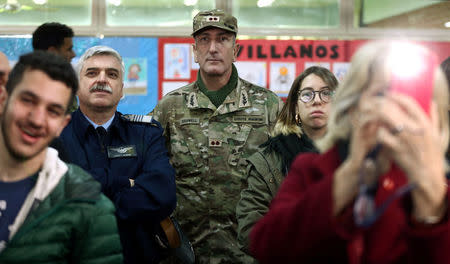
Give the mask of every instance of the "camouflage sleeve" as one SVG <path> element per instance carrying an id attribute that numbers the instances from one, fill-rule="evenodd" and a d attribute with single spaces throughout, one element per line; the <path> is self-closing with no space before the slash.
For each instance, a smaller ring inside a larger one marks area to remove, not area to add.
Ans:
<path id="1" fill-rule="evenodd" d="M 167 101 L 165 97 L 161 99 L 152 111 L 147 115 L 152 115 L 154 119 L 160 123 L 163 129 L 165 129 L 167 122 L 166 117 L 168 109 L 167 109 L 166 105 L 168 104 L 164 103 Z"/>
<path id="2" fill-rule="evenodd" d="M 269 129 L 271 133 L 272 131 L 272 130 L 275 125 L 277 119 L 284 105 L 284 102 L 274 93 L 270 91 L 269 90 L 270 93 L 268 97 L 268 110 L 267 108 L 269 119 L 269 124 L 270 128 Z"/>

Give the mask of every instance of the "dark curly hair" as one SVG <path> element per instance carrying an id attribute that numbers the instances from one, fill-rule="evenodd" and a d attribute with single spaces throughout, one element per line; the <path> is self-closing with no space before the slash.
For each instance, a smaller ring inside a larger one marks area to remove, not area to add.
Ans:
<path id="1" fill-rule="evenodd" d="M 68 104 L 73 101 L 78 89 L 78 78 L 71 64 L 61 57 L 49 52 L 39 50 L 20 56 L 19 60 L 12 69 L 10 73 L 8 82 L 6 84 L 6 89 L 9 95 L 13 90 L 22 80 L 25 72 L 31 70 L 39 70 L 43 72 L 53 80 L 60 81 L 67 85 L 71 90 L 70 100 L 66 103 Z M 67 113 L 70 111 L 68 106 Z"/>
<path id="2" fill-rule="evenodd" d="M 50 47 L 60 48 L 64 43 L 65 38 L 74 38 L 74 33 L 72 29 L 66 25 L 60 23 L 54 22 L 48 22 L 50 23 L 45 23 L 41 25 L 33 32 L 32 41 L 32 45 L 34 50 L 46 50 Z"/>

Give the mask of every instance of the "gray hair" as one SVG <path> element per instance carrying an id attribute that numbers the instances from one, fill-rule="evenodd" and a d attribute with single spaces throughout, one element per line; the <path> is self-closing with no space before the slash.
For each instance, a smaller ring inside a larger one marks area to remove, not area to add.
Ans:
<path id="1" fill-rule="evenodd" d="M 121 65 L 121 69 L 122 75 L 123 77 L 125 73 L 125 68 L 123 60 L 120 54 L 115 50 L 114 49 L 107 46 L 94 46 L 85 51 L 85 52 L 80 58 L 76 66 L 76 71 L 79 76 L 80 74 L 85 62 L 85 61 L 94 56 L 99 55 L 109 55 L 114 57 L 118 60 Z"/>

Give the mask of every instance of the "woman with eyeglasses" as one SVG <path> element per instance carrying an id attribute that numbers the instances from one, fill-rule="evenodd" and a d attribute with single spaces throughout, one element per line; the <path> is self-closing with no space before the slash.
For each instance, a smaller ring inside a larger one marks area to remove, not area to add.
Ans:
<path id="1" fill-rule="evenodd" d="M 447 109 L 449 96 L 446 80 L 433 53 L 422 46 L 413 43 L 383 40 L 365 43 L 354 55 L 348 72 L 333 98 L 327 134 L 317 143 L 322 154 L 303 154 L 292 163 L 289 173 L 272 202 L 269 211 L 254 227 L 250 235 L 250 250 L 260 263 L 347 263 L 388 264 L 450 263 L 450 231 L 449 208 L 450 195 L 446 173 L 445 153 L 449 139 L 448 113 Z"/>
<path id="2" fill-rule="evenodd" d="M 307 69 L 294 80 L 285 104 L 276 123 L 270 139 L 261 146 L 262 150 L 252 155 L 248 160 L 247 180 L 248 186 L 241 193 L 241 198 L 237 206 L 238 232 L 238 240 L 242 249 L 248 252 L 248 237 L 252 227 L 268 210 L 271 201 L 275 195 L 280 184 L 289 170 L 291 163 L 298 154 L 304 152 L 318 152 L 313 142 L 324 136 L 330 110 L 330 102 L 338 82 L 334 75 L 326 68 L 314 66 Z"/>

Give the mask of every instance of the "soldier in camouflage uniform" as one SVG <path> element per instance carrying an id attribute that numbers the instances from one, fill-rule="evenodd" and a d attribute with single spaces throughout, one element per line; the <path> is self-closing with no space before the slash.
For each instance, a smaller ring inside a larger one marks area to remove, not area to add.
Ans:
<path id="1" fill-rule="evenodd" d="M 198 13 L 193 19 L 193 35 L 195 41 L 193 48 L 196 62 L 200 65 L 197 81 L 180 88 L 166 95 L 158 104 L 153 112 L 154 118 L 160 122 L 164 129 L 171 161 L 176 171 L 177 194 L 178 204 L 176 211 L 176 217 L 193 244 L 198 263 L 248 263 L 253 260 L 238 248 L 237 241 L 235 209 L 241 191 L 245 184 L 246 159 L 257 150 L 258 146 L 269 138 L 269 131 L 273 126 L 283 103 L 273 92 L 250 83 L 238 77 L 234 64 L 239 46 L 236 42 L 237 24 L 236 18 L 220 10 L 212 10 Z"/>

